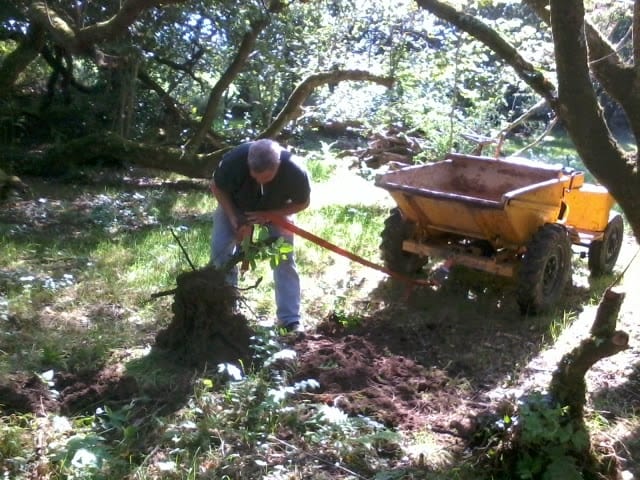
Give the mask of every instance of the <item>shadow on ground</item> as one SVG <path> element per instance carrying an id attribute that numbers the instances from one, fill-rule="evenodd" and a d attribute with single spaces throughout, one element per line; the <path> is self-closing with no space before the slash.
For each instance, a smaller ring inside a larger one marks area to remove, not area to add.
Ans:
<path id="1" fill-rule="evenodd" d="M 319 381 L 322 390 L 313 394 L 305 394 L 315 400 L 337 406 L 351 414 L 368 416 L 392 428 L 407 431 L 427 430 L 446 437 L 445 443 L 458 443 L 470 432 L 464 430 L 470 418 L 490 407 L 485 394 L 495 388 L 514 382 L 525 365 L 549 342 L 549 330 L 552 314 L 534 317 L 521 315 L 512 294 L 513 287 L 490 276 L 464 270 L 454 270 L 450 279 L 438 291 L 428 287 L 416 287 L 409 291 L 405 284 L 385 279 L 364 299 L 358 301 L 357 311 L 362 312 L 363 320 L 355 326 L 336 314 L 328 315 L 318 326 L 316 331 L 293 343 L 299 357 L 297 379 L 313 378 Z M 564 304 L 558 306 L 559 311 L 579 310 L 589 293 L 581 288 L 571 287 Z"/>

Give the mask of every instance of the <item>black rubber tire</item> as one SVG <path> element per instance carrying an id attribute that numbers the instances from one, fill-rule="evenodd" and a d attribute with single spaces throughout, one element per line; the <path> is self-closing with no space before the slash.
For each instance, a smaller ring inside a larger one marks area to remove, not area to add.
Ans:
<path id="1" fill-rule="evenodd" d="M 604 232 L 603 239 L 594 241 L 590 244 L 588 254 L 588 266 L 592 276 L 599 276 L 612 273 L 620 252 L 624 235 L 624 223 L 621 214 L 615 214 L 610 220 Z"/>
<path id="2" fill-rule="evenodd" d="M 410 239 L 415 230 L 415 224 L 404 219 L 398 208 L 393 208 L 384 223 L 384 228 L 381 234 L 381 243 L 380 245 L 381 257 L 384 263 L 385 267 L 393 271 L 405 274 L 416 274 L 429 261 L 428 257 L 423 257 L 413 253 L 403 251 L 402 247 L 404 240 Z"/>
<path id="3" fill-rule="evenodd" d="M 518 277 L 517 296 L 517 301 L 523 314 L 536 314 L 544 312 L 553 306 L 560 298 L 571 277 L 571 243 L 567 230 L 560 224 L 545 224 L 536 232 L 527 245 L 526 252 L 522 258 Z"/>

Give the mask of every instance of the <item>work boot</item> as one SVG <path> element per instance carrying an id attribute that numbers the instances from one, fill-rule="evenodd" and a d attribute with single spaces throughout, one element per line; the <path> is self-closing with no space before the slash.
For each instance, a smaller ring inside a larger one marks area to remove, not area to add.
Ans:
<path id="1" fill-rule="evenodd" d="M 292 322 L 292 323 L 285 325 L 281 327 L 288 333 L 304 333 L 304 327 L 299 323 L 301 322 Z"/>

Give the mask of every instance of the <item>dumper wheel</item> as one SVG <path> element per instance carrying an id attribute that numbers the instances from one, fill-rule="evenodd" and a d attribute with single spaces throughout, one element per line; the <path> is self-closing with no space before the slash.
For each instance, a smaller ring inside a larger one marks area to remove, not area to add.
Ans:
<path id="1" fill-rule="evenodd" d="M 562 294 L 571 276 L 571 241 L 565 228 L 557 224 L 545 224 L 534 235 L 527 246 L 526 252 L 522 259 L 519 273 L 517 293 L 517 301 L 523 314 L 529 313 L 534 314 L 540 313 L 548 309 L 556 303 Z"/>
<path id="2" fill-rule="evenodd" d="M 592 242 L 589 247 L 588 258 L 588 266 L 592 276 L 598 276 L 612 273 L 621 249 L 624 235 L 624 224 L 621 214 L 615 214 L 611 219 L 605 229 L 602 240 L 597 240 Z"/>
<path id="3" fill-rule="evenodd" d="M 403 251 L 403 241 L 412 237 L 416 225 L 404 219 L 398 208 L 394 208 L 390 211 L 390 215 L 384 222 L 384 228 L 381 234 L 381 242 L 380 247 L 382 260 L 387 268 L 400 273 L 411 274 L 417 273 L 428 261 L 428 257 L 422 257 L 413 253 Z"/>

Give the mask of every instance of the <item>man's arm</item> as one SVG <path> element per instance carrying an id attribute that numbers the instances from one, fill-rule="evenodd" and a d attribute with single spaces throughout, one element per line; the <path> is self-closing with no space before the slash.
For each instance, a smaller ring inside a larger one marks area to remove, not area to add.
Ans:
<path id="1" fill-rule="evenodd" d="M 233 203 L 230 195 L 225 191 L 217 187 L 214 179 L 213 178 L 210 183 L 210 189 L 214 196 L 222 207 L 226 214 L 232 227 L 235 230 L 237 239 L 241 239 L 251 231 L 251 225 L 246 223 Z"/>

